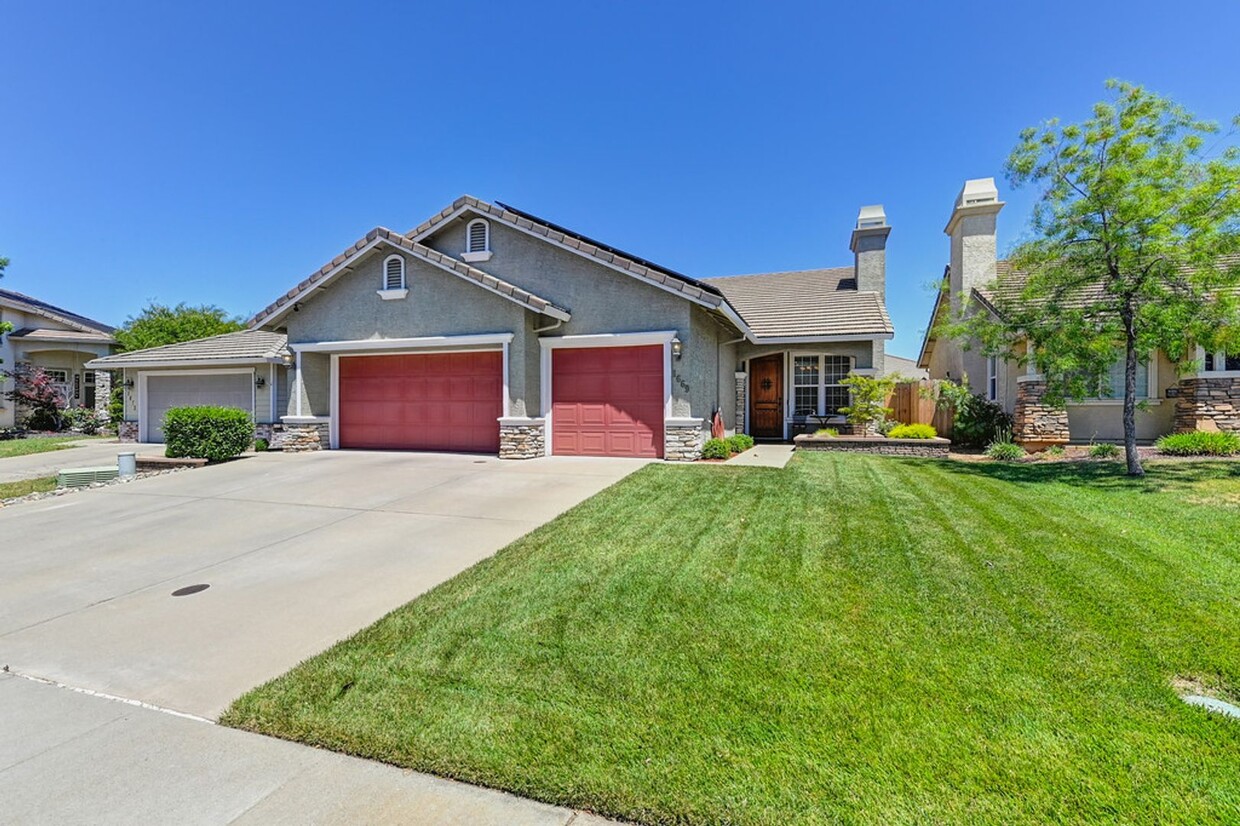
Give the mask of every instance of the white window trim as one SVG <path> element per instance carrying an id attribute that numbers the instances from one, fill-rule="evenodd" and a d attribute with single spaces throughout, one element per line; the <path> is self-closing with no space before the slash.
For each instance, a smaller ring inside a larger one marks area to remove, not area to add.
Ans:
<path id="1" fill-rule="evenodd" d="M 507 418 L 511 410 L 509 376 L 509 348 L 514 332 L 467 336 L 451 336 L 393 339 L 338 341 L 288 345 L 296 354 L 300 382 L 301 353 L 306 352 L 326 352 L 330 354 L 329 389 L 329 449 L 339 449 L 339 363 L 341 358 L 354 355 L 444 354 L 449 353 L 502 351 L 501 369 L 502 373 L 501 418 Z M 297 408 L 298 418 L 302 418 L 299 394 Z M 321 422 L 322 417 L 311 417 Z"/>
<path id="2" fill-rule="evenodd" d="M 1198 346 L 1197 351 L 1197 362 L 1201 364 L 1201 368 L 1196 374 L 1196 378 L 1240 378 L 1240 371 L 1234 370 L 1219 369 L 1205 370 L 1205 358 L 1206 354 L 1203 347 Z M 1216 365 L 1221 364 L 1225 366 L 1226 352 L 1221 350 L 1213 353 L 1213 357 Z"/>
<path id="3" fill-rule="evenodd" d="M 70 380 L 72 375 L 72 371 L 66 368 L 51 368 L 41 367 L 42 372 L 52 381 L 59 384 L 67 384 Z M 62 376 L 58 378 L 55 376 Z"/>
<path id="4" fill-rule="evenodd" d="M 465 241 L 465 249 L 462 254 L 462 260 L 469 263 L 485 262 L 491 259 L 492 253 L 490 245 L 490 222 L 482 218 L 477 218 L 470 221 L 466 226 Z M 484 229 L 484 242 L 482 250 L 471 250 L 472 229 L 476 225 L 481 225 Z"/>
<path id="5" fill-rule="evenodd" d="M 1152 351 L 1146 355 L 1147 375 L 1147 381 L 1146 396 L 1136 396 L 1137 403 L 1161 404 L 1161 397 L 1158 391 L 1157 353 Z M 1122 394 L 1116 397 L 1088 397 L 1075 402 L 1069 403 L 1084 406 L 1122 405 L 1124 400 Z"/>
<path id="6" fill-rule="evenodd" d="M 574 335 L 554 337 L 540 337 L 539 342 L 541 348 L 540 369 L 540 397 L 541 417 L 544 422 L 544 455 L 552 456 L 552 434 L 554 425 L 552 411 L 552 352 L 557 349 L 646 346 L 663 345 L 664 430 L 663 437 L 664 453 L 666 457 L 666 421 L 673 418 L 672 388 L 671 384 L 672 368 L 671 342 L 677 335 L 677 331 L 650 331 L 652 332 Z"/>
<path id="7" fill-rule="evenodd" d="M 407 273 L 405 257 L 399 254 L 393 253 L 384 258 L 381 270 L 381 286 L 377 293 L 383 300 L 403 299 L 408 295 L 407 283 Z M 394 260 L 400 264 L 400 286 L 395 288 L 388 287 L 388 265 Z"/>
<path id="8" fill-rule="evenodd" d="M 856 357 L 851 355 L 815 350 L 789 350 L 784 352 L 785 382 L 784 438 L 788 439 L 791 425 L 795 423 L 795 391 L 793 367 L 795 358 L 799 356 L 817 357 L 819 361 L 819 373 L 817 410 L 825 410 L 826 390 L 825 357 L 839 357 L 848 359 L 849 369 L 846 375 L 859 374 L 873 374 L 873 370 L 868 368 L 856 369 Z"/>
<path id="9" fill-rule="evenodd" d="M 137 411 L 139 426 L 138 442 L 148 443 L 150 423 L 146 408 L 147 394 L 147 382 L 149 377 L 197 375 L 250 374 L 251 405 L 250 410 L 252 420 L 256 421 L 256 389 L 254 380 L 255 368 L 248 368 L 181 370 L 137 371 Z"/>
<path id="10" fill-rule="evenodd" d="M 986 381 L 987 397 L 989 401 L 998 401 L 998 356 L 992 356 L 987 357 L 987 374 Z"/>

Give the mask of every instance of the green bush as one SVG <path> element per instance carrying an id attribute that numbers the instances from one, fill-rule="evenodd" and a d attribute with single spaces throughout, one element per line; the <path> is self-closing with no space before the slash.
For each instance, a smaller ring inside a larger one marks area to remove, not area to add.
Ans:
<path id="1" fill-rule="evenodd" d="M 240 455 L 251 445 L 254 435 L 254 425 L 249 413 L 241 409 L 209 406 L 171 408 L 165 416 L 163 426 L 166 448 L 166 456 L 180 458 L 204 458 L 212 462 L 222 461 Z"/>
<path id="2" fill-rule="evenodd" d="M 900 424 L 893 428 L 886 434 L 889 438 L 904 439 L 932 439 L 937 437 L 937 432 L 934 427 L 928 424 L 915 423 L 913 424 Z"/>
<path id="3" fill-rule="evenodd" d="M 1005 412 L 999 404 L 970 391 L 967 381 L 959 384 L 946 380 L 938 382 L 937 406 L 953 408 L 952 442 L 957 444 L 972 447 L 985 446 L 997 441 L 1004 441 L 1001 437 L 1005 431 L 1010 431 L 1013 425 L 1012 417 Z"/>
<path id="4" fill-rule="evenodd" d="M 732 452 L 727 441 L 723 439 L 713 438 L 706 441 L 702 448 L 701 455 L 702 459 L 728 459 Z"/>
<path id="5" fill-rule="evenodd" d="M 65 409 L 61 414 L 64 426 L 72 430 L 88 435 L 95 435 L 110 422 L 106 414 L 101 414 L 92 408 L 79 407 Z"/>
<path id="6" fill-rule="evenodd" d="M 740 433 L 726 439 L 732 453 L 741 453 L 753 447 L 754 445 L 754 439 L 746 434 Z"/>
<path id="7" fill-rule="evenodd" d="M 1196 431 L 1192 432 L 1167 435 L 1157 440 L 1156 444 L 1159 451 L 1170 455 L 1189 456 L 1228 456 L 1240 453 L 1240 435 L 1224 432 L 1215 432 Z"/>
<path id="8" fill-rule="evenodd" d="M 268 440 L 261 438 L 257 438 L 254 442 L 254 448 L 255 452 L 265 452 L 269 450 L 270 446 Z"/>
<path id="9" fill-rule="evenodd" d="M 815 431 L 814 435 L 821 437 L 836 437 L 840 434 L 836 428 L 824 427 Z"/>
<path id="10" fill-rule="evenodd" d="M 1014 461 L 1026 456 L 1026 452 L 1023 447 L 1009 440 L 991 442 L 985 449 L 985 455 L 992 459 L 1000 461 Z"/>
<path id="11" fill-rule="evenodd" d="M 1089 449 L 1089 456 L 1095 458 L 1112 458 L 1118 455 L 1120 451 L 1116 444 L 1108 442 L 1092 444 Z"/>
<path id="12" fill-rule="evenodd" d="M 1059 444 L 1053 444 L 1045 449 L 1042 453 L 1044 457 L 1053 458 L 1058 458 L 1063 457 L 1066 453 L 1064 446 Z"/>

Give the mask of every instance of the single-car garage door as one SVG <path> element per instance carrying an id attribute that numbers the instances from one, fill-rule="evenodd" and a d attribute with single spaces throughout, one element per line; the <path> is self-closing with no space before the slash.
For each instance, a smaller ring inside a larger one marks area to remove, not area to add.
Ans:
<path id="1" fill-rule="evenodd" d="M 252 370 L 238 373 L 203 373 L 191 375 L 167 375 L 149 374 L 145 376 L 144 429 L 143 440 L 150 442 L 163 442 L 162 423 L 167 410 L 177 407 L 207 405 L 240 408 L 253 415 L 254 391 L 254 378 Z"/>
<path id="2" fill-rule="evenodd" d="M 497 453 L 499 449 L 499 418 L 502 414 L 502 353 L 498 351 L 341 357 L 339 361 L 338 405 L 340 448 L 432 450 Z"/>
<path id="3" fill-rule="evenodd" d="M 663 454 L 664 404 L 663 346 L 653 346 L 555 349 L 552 353 L 552 453 L 559 455 L 617 456 L 661 458 Z"/>

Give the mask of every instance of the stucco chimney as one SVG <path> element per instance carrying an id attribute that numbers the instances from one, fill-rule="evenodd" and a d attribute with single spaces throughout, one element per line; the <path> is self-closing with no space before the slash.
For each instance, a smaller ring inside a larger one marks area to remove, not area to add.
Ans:
<path id="1" fill-rule="evenodd" d="M 855 257 L 854 274 L 858 290 L 876 292 L 885 300 L 885 247 L 891 228 L 887 223 L 885 212 L 882 205 L 861 206 L 851 238 L 850 247 Z"/>
<path id="2" fill-rule="evenodd" d="M 959 297 L 976 288 L 988 286 L 996 277 L 997 248 L 996 235 L 997 216 L 1005 204 L 1000 200 L 994 178 L 968 179 L 957 197 L 951 217 L 944 231 L 950 238 L 950 275 L 949 284 L 953 309 L 959 310 Z"/>

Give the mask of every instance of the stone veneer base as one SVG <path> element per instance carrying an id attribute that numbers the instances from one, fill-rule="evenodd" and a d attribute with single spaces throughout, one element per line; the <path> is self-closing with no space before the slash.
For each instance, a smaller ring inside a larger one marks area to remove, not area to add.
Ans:
<path id="1" fill-rule="evenodd" d="M 1028 448 L 1041 449 L 1057 444 L 1068 444 L 1070 437 L 1069 417 L 1066 408 L 1052 406 L 1042 401 L 1047 390 L 1045 380 L 1037 377 L 1021 377 L 1018 381 L 1012 436 L 1014 441 Z"/>
<path id="2" fill-rule="evenodd" d="M 285 421 L 283 425 L 284 429 L 281 445 L 283 452 L 309 452 L 327 449 L 330 447 L 330 421 L 295 422 Z"/>
<path id="3" fill-rule="evenodd" d="M 510 418 L 500 420 L 500 442 L 499 459 L 530 459 L 544 456 L 546 452 L 545 429 L 545 419 L 532 419 Z"/>
<path id="4" fill-rule="evenodd" d="M 670 462 L 693 462 L 700 458 L 703 441 L 703 420 L 687 418 L 665 420 L 664 459 Z"/>
<path id="5" fill-rule="evenodd" d="M 926 458 L 948 458 L 951 441 L 942 438 L 924 439 L 892 439 L 879 436 L 850 436 L 824 437 L 809 435 L 800 435 L 793 438 L 797 450 L 848 452 Z"/>
<path id="6" fill-rule="evenodd" d="M 1179 381 L 1179 393 L 1176 399 L 1174 426 L 1175 432 L 1185 432 L 1197 430 L 1216 430 L 1240 433 L 1240 377 L 1189 377 Z"/>

